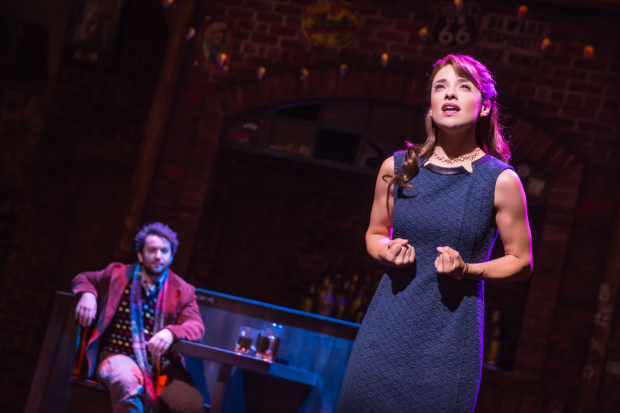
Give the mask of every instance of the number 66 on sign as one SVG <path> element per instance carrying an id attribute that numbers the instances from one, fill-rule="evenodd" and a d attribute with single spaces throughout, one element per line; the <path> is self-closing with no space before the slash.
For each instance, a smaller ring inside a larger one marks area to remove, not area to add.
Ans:
<path id="1" fill-rule="evenodd" d="M 463 4 L 463 8 L 459 11 L 452 2 L 442 2 L 436 8 L 435 22 L 431 33 L 432 39 L 437 43 L 445 45 L 458 46 L 464 46 L 473 42 L 476 38 L 478 34 L 478 16 L 480 12 L 480 6 L 474 2 L 468 2 Z"/>

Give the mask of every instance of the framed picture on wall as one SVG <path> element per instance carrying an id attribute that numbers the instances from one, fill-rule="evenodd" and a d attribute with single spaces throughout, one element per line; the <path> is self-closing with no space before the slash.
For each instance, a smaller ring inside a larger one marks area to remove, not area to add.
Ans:
<path id="1" fill-rule="evenodd" d="M 67 57 L 71 60 L 99 63 L 109 60 L 113 52 L 119 22 L 125 0 L 74 0 L 73 7 L 67 37 Z"/>
<path id="2" fill-rule="evenodd" d="M 198 49 L 194 62 L 196 66 L 200 65 L 206 68 L 222 68 L 227 71 L 231 57 L 236 29 L 234 21 L 227 17 L 212 18 L 207 17 L 203 26 L 196 40 Z"/>

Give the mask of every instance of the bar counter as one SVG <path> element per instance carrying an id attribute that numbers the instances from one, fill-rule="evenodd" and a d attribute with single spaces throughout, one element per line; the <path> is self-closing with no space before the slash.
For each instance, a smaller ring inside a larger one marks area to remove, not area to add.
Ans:
<path id="1" fill-rule="evenodd" d="M 185 355 L 187 367 L 206 400 L 211 406 L 221 413 L 240 412 L 335 412 L 342 383 L 353 344 L 359 328 L 357 324 L 206 290 L 197 290 L 197 299 L 205 326 L 205 334 L 201 343 L 203 347 L 181 342 L 173 349 Z M 284 330 L 277 356 L 288 361 L 287 366 L 238 355 L 233 352 L 240 327 L 247 326 L 257 329 L 268 323 L 282 324 Z M 231 366 L 229 370 L 221 366 Z"/>

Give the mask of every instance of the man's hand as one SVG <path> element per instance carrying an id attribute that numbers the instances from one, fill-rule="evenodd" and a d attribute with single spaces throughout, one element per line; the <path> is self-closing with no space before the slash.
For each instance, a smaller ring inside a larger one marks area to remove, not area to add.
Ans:
<path id="1" fill-rule="evenodd" d="M 94 294 L 88 292 L 84 292 L 81 297 L 76 307 L 75 314 L 75 319 L 84 327 L 90 326 L 92 322 L 96 316 L 97 310 L 97 300 Z"/>
<path id="2" fill-rule="evenodd" d="M 440 252 L 435 261 L 435 266 L 438 274 L 445 274 L 460 279 L 465 268 L 465 264 L 459 253 L 453 249 L 447 246 L 443 247 L 438 247 L 436 251 Z"/>
<path id="3" fill-rule="evenodd" d="M 174 340 L 174 336 L 170 330 L 164 328 L 157 333 L 149 340 L 148 344 L 148 348 L 149 352 L 153 355 L 158 355 L 166 352 Z"/>

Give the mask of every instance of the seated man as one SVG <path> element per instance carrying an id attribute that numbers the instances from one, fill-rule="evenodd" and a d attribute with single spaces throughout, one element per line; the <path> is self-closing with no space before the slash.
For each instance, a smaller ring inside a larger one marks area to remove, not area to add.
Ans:
<path id="1" fill-rule="evenodd" d="M 96 373 L 97 379 L 109 387 L 114 413 L 156 411 L 159 399 L 174 413 L 204 413 L 203 399 L 183 365 L 177 353 L 166 353 L 173 341 L 182 339 L 195 341 L 200 340 L 204 332 L 204 326 L 196 301 L 195 288 L 168 269 L 178 246 L 177 234 L 165 225 L 157 222 L 144 226 L 136 236 L 135 246 L 139 262 L 131 265 L 112 263 L 103 271 L 79 273 L 73 280 L 72 289 L 75 294 L 81 294 L 75 315 L 81 325 L 85 327 L 91 324 L 100 309 L 96 326 L 87 344 L 86 351 L 90 378 Z"/>

